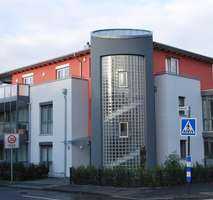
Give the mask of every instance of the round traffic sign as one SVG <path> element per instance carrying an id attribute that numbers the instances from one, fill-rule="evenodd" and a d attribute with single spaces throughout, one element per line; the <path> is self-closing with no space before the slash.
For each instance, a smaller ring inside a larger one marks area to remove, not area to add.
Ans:
<path id="1" fill-rule="evenodd" d="M 14 135 L 9 135 L 8 138 L 8 143 L 11 144 L 15 144 L 16 142 L 16 136 Z"/>

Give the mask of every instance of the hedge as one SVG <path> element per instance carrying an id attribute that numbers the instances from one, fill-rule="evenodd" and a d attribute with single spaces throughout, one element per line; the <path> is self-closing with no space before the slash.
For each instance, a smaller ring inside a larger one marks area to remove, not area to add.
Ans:
<path id="1" fill-rule="evenodd" d="M 48 177 L 48 168 L 44 165 L 39 165 L 31 164 L 25 165 L 22 163 L 14 163 L 13 167 L 14 171 L 14 180 L 18 181 L 29 180 L 40 179 Z M 0 163 L 0 180 L 10 180 L 10 163 Z"/>
<path id="2" fill-rule="evenodd" d="M 77 168 L 71 168 L 71 182 L 75 184 L 82 184 L 86 185 L 90 184 L 95 185 L 114 186 L 125 187 L 154 186 L 152 187 L 161 186 L 168 186 L 181 185 L 186 183 L 186 173 L 185 171 L 186 167 L 180 160 L 176 154 L 170 155 L 162 166 L 158 166 L 152 169 L 136 168 L 138 169 L 131 169 L 124 167 L 118 167 L 102 169 L 97 169 L 93 166 L 89 167 L 82 166 Z M 192 169 L 192 180 L 194 183 L 203 182 L 213 182 L 213 167 L 205 167 L 199 164 L 195 164 Z"/>

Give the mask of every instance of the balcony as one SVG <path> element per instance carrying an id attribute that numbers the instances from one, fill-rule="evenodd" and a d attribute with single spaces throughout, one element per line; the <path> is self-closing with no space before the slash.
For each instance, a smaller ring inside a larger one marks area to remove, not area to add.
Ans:
<path id="1" fill-rule="evenodd" d="M 18 97 L 22 99 L 29 99 L 29 85 L 17 84 L 7 84 L 3 85 L 4 84 L 0 85 L 0 103 L 4 102 L 13 101 L 18 99 Z"/>
<path id="2" fill-rule="evenodd" d="M 0 144 L 2 143 L 3 145 L 4 140 L 4 136 L 5 134 L 14 133 L 16 132 L 15 129 L 16 131 L 16 123 L 14 122 L 0 122 Z M 20 143 L 26 142 L 28 139 L 28 123 L 26 122 L 18 122 L 17 127 L 17 134 L 18 133 L 20 137 L 19 136 Z"/>

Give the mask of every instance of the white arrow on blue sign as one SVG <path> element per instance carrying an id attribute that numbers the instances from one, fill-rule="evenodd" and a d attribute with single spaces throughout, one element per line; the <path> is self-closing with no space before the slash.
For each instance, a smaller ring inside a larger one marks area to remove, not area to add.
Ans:
<path id="1" fill-rule="evenodd" d="M 180 123 L 181 127 L 180 132 L 181 136 L 196 136 L 197 130 L 197 119 L 195 118 L 181 118 L 181 122 Z"/>

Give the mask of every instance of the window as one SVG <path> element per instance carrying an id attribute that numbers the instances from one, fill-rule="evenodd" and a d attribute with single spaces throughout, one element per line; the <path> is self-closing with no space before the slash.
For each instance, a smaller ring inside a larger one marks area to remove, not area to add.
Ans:
<path id="1" fill-rule="evenodd" d="M 212 160 L 213 156 L 213 140 L 209 138 L 205 140 L 204 143 L 204 154 L 206 158 L 211 158 Z"/>
<path id="2" fill-rule="evenodd" d="M 50 135 L 52 134 L 53 124 L 53 106 L 51 102 L 50 104 L 48 104 L 40 105 L 40 112 L 41 120 L 40 118 L 41 124 L 41 133 L 39 134 L 44 135 Z"/>
<path id="3" fill-rule="evenodd" d="M 205 96 L 207 97 L 203 97 L 203 121 L 204 131 L 211 131 L 212 133 L 213 129 L 213 96 Z"/>
<path id="4" fill-rule="evenodd" d="M 40 162 L 46 166 L 47 168 L 48 166 L 49 174 L 50 175 L 52 175 L 52 143 L 47 142 L 49 143 L 45 144 L 41 143 L 39 144 L 40 146 Z"/>
<path id="5" fill-rule="evenodd" d="M 64 79 L 69 78 L 69 67 L 66 67 L 62 68 L 56 69 L 57 79 L 59 80 L 60 79 Z"/>
<path id="6" fill-rule="evenodd" d="M 185 105 L 185 97 L 181 96 L 178 97 L 179 103 L 179 107 L 184 107 Z"/>
<path id="7" fill-rule="evenodd" d="M 122 138 L 127 138 L 128 136 L 128 122 L 120 122 L 119 127 L 119 137 Z"/>
<path id="8" fill-rule="evenodd" d="M 180 155 L 181 159 L 185 159 L 186 157 L 186 140 L 180 140 Z"/>
<path id="9" fill-rule="evenodd" d="M 172 58 L 166 58 L 166 72 L 173 74 L 179 74 L 179 60 L 175 58 L 171 57 Z"/>
<path id="10" fill-rule="evenodd" d="M 33 76 L 25 76 L 27 77 L 23 77 L 23 83 L 25 84 L 32 85 L 33 83 Z"/>
<path id="11" fill-rule="evenodd" d="M 185 116 L 186 114 L 185 101 L 185 97 L 181 96 L 178 97 L 179 109 L 179 116 Z"/>
<path id="12" fill-rule="evenodd" d="M 4 150 L 3 145 L 0 145 L 0 160 L 4 160 Z"/>
<path id="13" fill-rule="evenodd" d="M 128 79 L 127 72 L 125 71 L 119 71 L 118 74 L 118 83 L 119 87 L 128 87 Z"/>

